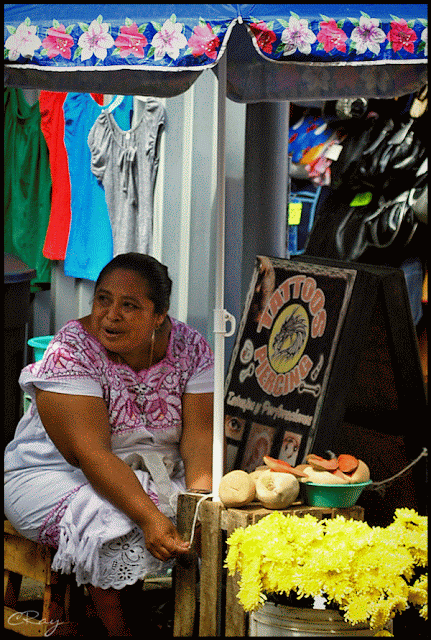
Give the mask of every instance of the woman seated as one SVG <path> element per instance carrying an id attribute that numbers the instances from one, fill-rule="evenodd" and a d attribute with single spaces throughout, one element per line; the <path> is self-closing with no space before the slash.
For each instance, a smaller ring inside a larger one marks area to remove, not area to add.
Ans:
<path id="1" fill-rule="evenodd" d="M 19 384 L 31 397 L 31 405 L 18 424 L 14 439 L 5 450 L 5 514 L 15 528 L 26 538 L 56 547 L 53 570 L 75 573 L 78 584 L 85 584 L 93 600 L 96 611 L 110 636 L 132 635 L 133 620 L 125 615 L 124 594 L 148 574 L 168 569 L 178 555 L 188 553 L 190 544 L 182 540 L 175 526 L 177 495 L 185 491 L 212 491 L 213 354 L 206 340 L 195 330 L 168 315 L 172 282 L 164 265 L 148 255 L 130 253 L 117 256 L 103 268 L 96 283 L 91 314 L 78 320 L 71 320 L 55 335 L 41 361 L 23 368 Z M 135 608 L 134 614 L 137 619 L 141 612 Z"/>

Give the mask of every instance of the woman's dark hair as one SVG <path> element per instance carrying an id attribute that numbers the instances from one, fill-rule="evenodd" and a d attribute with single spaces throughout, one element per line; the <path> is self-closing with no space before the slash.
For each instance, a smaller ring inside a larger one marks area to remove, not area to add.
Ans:
<path id="1" fill-rule="evenodd" d="M 131 253 L 120 254 L 113 258 L 101 271 L 95 285 L 95 291 L 99 287 L 103 278 L 112 272 L 117 269 L 125 269 L 137 272 L 146 282 L 148 286 L 148 297 L 154 304 L 154 309 L 156 313 L 161 313 L 169 309 L 172 281 L 169 276 L 167 267 L 151 256 L 145 254 L 130 252 Z"/>

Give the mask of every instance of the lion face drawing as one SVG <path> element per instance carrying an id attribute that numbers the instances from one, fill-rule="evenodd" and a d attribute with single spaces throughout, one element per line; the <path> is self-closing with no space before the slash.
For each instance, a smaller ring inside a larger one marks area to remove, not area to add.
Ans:
<path id="1" fill-rule="evenodd" d="M 269 358 L 272 368 L 279 373 L 285 373 L 295 366 L 304 351 L 307 342 L 309 331 L 309 321 L 307 313 L 303 307 L 299 304 L 293 304 L 284 309 L 274 323 L 269 342 Z"/>

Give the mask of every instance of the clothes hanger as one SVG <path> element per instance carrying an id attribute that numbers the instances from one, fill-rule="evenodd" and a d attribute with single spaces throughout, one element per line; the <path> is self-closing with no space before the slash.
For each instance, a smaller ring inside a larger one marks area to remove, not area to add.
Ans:
<path id="1" fill-rule="evenodd" d="M 119 95 L 114 98 L 114 99 L 104 110 L 110 113 L 116 108 L 120 105 L 124 98 L 124 96 L 123 95 Z"/>

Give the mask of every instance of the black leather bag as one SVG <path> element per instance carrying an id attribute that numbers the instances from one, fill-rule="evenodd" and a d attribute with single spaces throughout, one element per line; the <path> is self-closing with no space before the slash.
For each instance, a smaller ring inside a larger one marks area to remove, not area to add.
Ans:
<path id="1" fill-rule="evenodd" d="M 332 196 L 325 202 L 322 209 L 317 211 L 316 222 L 308 240 L 305 253 L 347 261 L 359 261 L 369 248 L 379 261 L 394 262 L 411 241 L 418 228 L 418 219 L 412 207 L 427 183 L 427 151 L 423 139 L 423 128 L 412 118 L 403 121 L 395 118 L 380 119 L 367 118 L 362 124 L 362 130 L 348 139 L 343 148 L 344 158 L 339 166 L 335 163 L 335 177 Z M 356 197 L 367 192 L 372 196 L 366 205 L 354 206 Z"/>
<path id="2" fill-rule="evenodd" d="M 398 119 L 375 117 L 370 116 L 361 122 L 356 131 L 349 132 L 343 143 L 343 148 L 338 160 L 331 167 L 331 187 L 335 189 L 348 186 L 351 191 L 356 193 L 367 189 L 378 190 L 387 198 L 391 199 L 405 190 L 409 189 L 414 181 L 416 172 L 425 157 L 427 152 L 423 139 L 423 124 L 411 118 L 405 121 Z"/>
<path id="3" fill-rule="evenodd" d="M 387 203 L 384 198 L 380 199 L 378 208 L 351 207 L 337 229 L 335 236 L 335 242 L 338 258 L 347 261 L 357 261 L 369 247 L 382 250 L 390 248 L 392 253 L 405 248 L 411 240 L 418 227 L 418 221 L 414 212 L 409 205 L 409 199 L 410 191 L 406 191 Z"/>
<path id="4" fill-rule="evenodd" d="M 415 120 L 411 119 L 408 121 L 395 124 L 390 120 L 386 123 L 376 141 L 364 149 L 361 159 L 358 165 L 357 178 L 359 183 L 364 182 L 371 184 L 380 185 L 381 191 L 388 200 L 409 189 L 416 179 L 416 172 L 426 156 L 426 148 L 423 141 L 423 131 L 419 129 Z"/>

